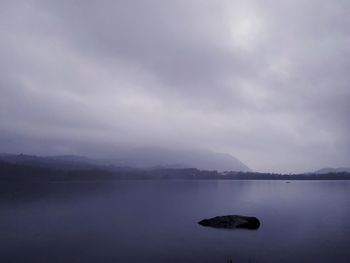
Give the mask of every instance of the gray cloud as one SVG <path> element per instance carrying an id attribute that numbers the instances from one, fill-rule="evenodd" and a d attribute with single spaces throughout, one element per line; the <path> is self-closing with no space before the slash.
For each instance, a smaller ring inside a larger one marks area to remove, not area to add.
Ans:
<path id="1" fill-rule="evenodd" d="M 203 0 L 171 1 L 150 0 L 146 1 L 1 1 L 0 8 L 0 73 L 0 133 L 1 151 L 49 154 L 73 153 L 86 154 L 111 154 L 116 146 L 129 146 L 196 147 L 231 153 L 255 170 L 291 172 L 307 171 L 326 166 L 350 166 L 349 114 L 350 91 L 349 86 L 350 20 L 348 16 L 350 5 L 347 1 L 269 1 L 207 1 Z"/>

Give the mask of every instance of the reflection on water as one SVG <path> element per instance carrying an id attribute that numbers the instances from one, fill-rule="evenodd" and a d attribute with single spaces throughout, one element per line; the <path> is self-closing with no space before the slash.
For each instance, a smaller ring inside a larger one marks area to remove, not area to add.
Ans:
<path id="1" fill-rule="evenodd" d="M 1 184 L 0 189 L 0 262 L 108 262 L 231 262 L 273 262 L 349 262 L 350 252 L 348 248 L 350 241 L 350 182 L 340 181 L 294 181 L 288 184 L 282 181 L 116 181 L 105 183 L 98 182 L 82 183 L 58 183 L 23 185 L 17 184 Z M 262 224 L 258 231 L 210 229 L 202 227 L 196 223 L 201 219 L 226 214 L 237 214 L 257 216 Z"/>

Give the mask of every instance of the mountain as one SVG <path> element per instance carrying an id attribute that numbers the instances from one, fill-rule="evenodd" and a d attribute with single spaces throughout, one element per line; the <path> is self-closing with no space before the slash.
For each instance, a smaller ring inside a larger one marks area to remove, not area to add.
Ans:
<path id="1" fill-rule="evenodd" d="M 323 168 L 316 171 L 313 173 L 320 174 L 337 173 L 341 173 L 345 172 L 350 173 L 350 168 L 343 167 L 341 168 Z"/>
<path id="2" fill-rule="evenodd" d="M 51 157 L 47 156 L 40 156 L 21 154 L 16 155 L 14 154 L 0 154 L 0 161 L 3 161 L 12 164 L 22 165 L 26 165 L 45 168 L 57 169 L 72 170 L 89 169 L 97 167 L 93 160 L 85 157 L 73 156 L 68 157 L 58 156 Z"/>
<path id="3" fill-rule="evenodd" d="M 236 158 L 228 154 L 218 153 L 206 150 L 180 150 L 157 148 L 137 148 L 135 149 L 129 149 L 119 153 L 116 153 L 116 157 L 109 159 L 99 159 L 99 164 L 122 166 L 126 166 L 138 168 L 152 168 L 156 167 L 171 168 L 196 168 L 202 170 L 233 171 L 251 171 L 246 165 Z"/>
<path id="4" fill-rule="evenodd" d="M 209 151 L 189 150 L 174 150 L 155 148 L 138 148 L 136 149 L 130 149 L 118 152 L 113 156 L 109 158 L 91 158 L 73 155 L 49 156 L 44 157 L 20 154 L 18 155 L 0 154 L 0 160 L 16 164 L 34 165 L 43 167 L 71 169 L 93 168 L 96 166 L 103 166 L 128 167 L 148 169 L 157 168 L 196 168 L 202 170 L 235 171 L 251 171 L 248 167 L 236 158 L 228 154 L 217 153 Z"/>
<path id="5" fill-rule="evenodd" d="M 317 173 L 299 174 L 284 174 L 268 173 L 231 171 L 219 172 L 215 170 L 201 170 L 194 168 L 179 168 L 180 164 L 174 168 L 168 168 L 163 166 L 159 166 L 150 168 L 135 168 L 123 166 L 106 165 L 114 159 L 93 159 L 85 157 L 75 156 L 61 156 L 41 157 L 30 155 L 10 155 L 0 154 L 0 182 L 47 182 L 70 181 L 103 181 L 133 179 L 141 180 L 156 179 L 178 179 L 203 180 L 203 179 L 218 180 L 283 180 L 287 181 L 292 180 L 350 180 L 350 172 L 336 172 L 330 173 L 326 170 L 327 173 L 315 174 Z M 202 159 L 191 159 L 191 160 L 202 161 Z M 119 162 L 123 161 L 125 164 L 125 160 L 118 159 Z M 98 165 L 97 163 L 105 163 L 105 165 Z M 137 163 L 144 165 L 150 163 Z"/>

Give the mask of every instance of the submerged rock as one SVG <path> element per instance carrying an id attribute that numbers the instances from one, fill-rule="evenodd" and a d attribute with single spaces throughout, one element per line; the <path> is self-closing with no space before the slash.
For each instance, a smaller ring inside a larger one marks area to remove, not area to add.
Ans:
<path id="1" fill-rule="evenodd" d="M 217 228 L 223 228 L 230 229 L 239 228 L 254 229 L 258 229 L 260 226 L 260 222 L 258 218 L 254 217 L 243 216 L 237 215 L 228 215 L 224 216 L 219 216 L 208 219 L 204 219 L 198 222 L 199 225 Z"/>

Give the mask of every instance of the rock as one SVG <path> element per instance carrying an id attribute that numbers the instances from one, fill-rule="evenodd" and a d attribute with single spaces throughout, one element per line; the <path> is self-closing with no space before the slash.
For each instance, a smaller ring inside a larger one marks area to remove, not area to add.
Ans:
<path id="1" fill-rule="evenodd" d="M 258 218 L 254 217 L 243 216 L 237 215 L 228 215 L 224 216 L 219 216 L 208 219 L 204 219 L 198 222 L 199 225 L 217 228 L 223 228 L 230 229 L 239 228 L 254 229 L 258 229 L 260 226 L 260 222 Z"/>

